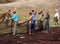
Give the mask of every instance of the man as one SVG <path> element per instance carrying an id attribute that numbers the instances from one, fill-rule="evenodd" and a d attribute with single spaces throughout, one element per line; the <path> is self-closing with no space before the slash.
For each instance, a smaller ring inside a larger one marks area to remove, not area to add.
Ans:
<path id="1" fill-rule="evenodd" d="M 45 29 L 49 30 L 49 26 L 50 16 L 49 12 L 47 12 L 46 16 L 45 20 L 46 18 Z"/>
<path id="2" fill-rule="evenodd" d="M 32 15 L 30 11 L 29 16 L 30 14 L 29 23 L 29 35 L 32 34 L 32 24 L 31 19 L 32 21 Z"/>
<path id="3" fill-rule="evenodd" d="M 55 10 L 54 20 L 56 27 L 58 25 L 59 15 L 57 10 Z"/>
<path id="4" fill-rule="evenodd" d="M 39 29 L 42 30 L 43 29 L 43 25 L 44 15 L 42 10 L 39 14 L 40 16 L 39 21 L 40 19 Z"/>
<path id="5" fill-rule="evenodd" d="M 32 31 L 35 32 L 36 31 L 35 27 L 35 23 L 36 19 L 35 20 L 36 13 L 33 9 L 31 13 L 32 15 L 31 21 L 32 27 Z"/>
<path id="6" fill-rule="evenodd" d="M 17 17 L 16 11 L 13 11 L 13 14 L 11 18 L 9 19 L 13 19 L 14 23 L 13 34 L 14 36 L 16 32 L 16 30 L 18 19 L 18 15 Z"/>
<path id="7" fill-rule="evenodd" d="M 8 10 L 8 17 L 11 17 L 11 10 Z"/>
<path id="8" fill-rule="evenodd" d="M 11 10 L 7 10 L 9 11 L 6 13 L 6 25 L 8 28 L 9 24 L 9 19 L 11 16 L 10 12 L 11 14 Z"/>

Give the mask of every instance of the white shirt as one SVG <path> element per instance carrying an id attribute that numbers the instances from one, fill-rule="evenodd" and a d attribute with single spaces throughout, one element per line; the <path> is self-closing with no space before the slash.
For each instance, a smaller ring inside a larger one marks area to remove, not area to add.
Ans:
<path id="1" fill-rule="evenodd" d="M 58 12 L 56 13 L 55 13 L 54 17 L 57 17 L 59 20 L 59 16 Z"/>
<path id="2" fill-rule="evenodd" d="M 40 20 L 43 20 L 44 18 L 42 15 L 44 14 L 40 14 Z"/>

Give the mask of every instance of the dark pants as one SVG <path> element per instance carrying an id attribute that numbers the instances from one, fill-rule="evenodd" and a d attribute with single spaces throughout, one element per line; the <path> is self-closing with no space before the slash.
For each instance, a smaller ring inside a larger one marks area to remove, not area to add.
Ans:
<path id="1" fill-rule="evenodd" d="M 29 26 L 29 29 L 31 29 L 31 31 L 35 32 L 36 31 L 35 26 L 35 20 L 33 24 L 32 22 Z"/>
<path id="2" fill-rule="evenodd" d="M 39 29 L 42 30 L 43 28 L 43 21 L 40 20 L 40 24 Z"/>
<path id="3" fill-rule="evenodd" d="M 49 30 L 49 20 L 47 20 L 45 25 L 45 29 Z"/>

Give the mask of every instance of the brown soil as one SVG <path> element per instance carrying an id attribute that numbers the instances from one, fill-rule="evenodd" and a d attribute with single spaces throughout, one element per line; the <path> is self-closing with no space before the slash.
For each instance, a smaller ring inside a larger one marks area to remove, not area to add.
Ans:
<path id="1" fill-rule="evenodd" d="M 44 30 L 40 31 L 40 30 L 37 31 L 31 35 L 27 34 L 28 33 L 23 34 L 24 38 L 19 38 L 23 35 L 19 34 L 14 35 L 8 34 L 0 35 L 0 44 L 60 44 L 60 28 L 52 28 L 48 31 Z"/>

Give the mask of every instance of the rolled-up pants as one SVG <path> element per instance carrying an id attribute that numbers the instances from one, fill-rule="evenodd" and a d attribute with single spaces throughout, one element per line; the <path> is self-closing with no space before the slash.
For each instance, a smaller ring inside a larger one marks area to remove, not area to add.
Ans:
<path id="1" fill-rule="evenodd" d="M 14 36 L 16 33 L 17 22 L 14 22 L 13 33 Z"/>

